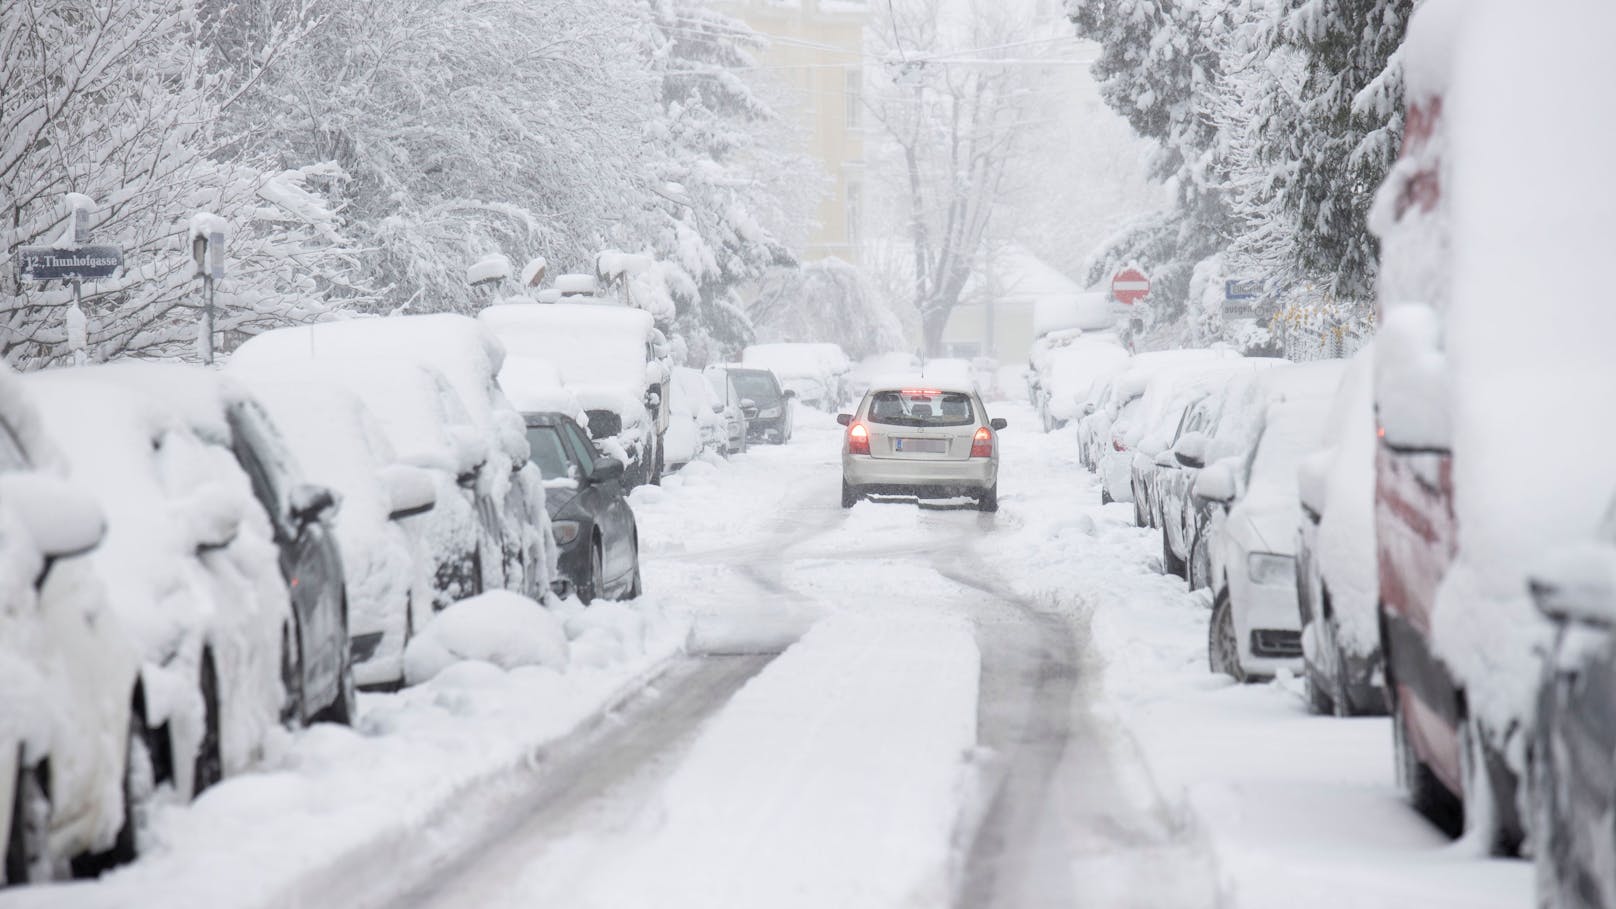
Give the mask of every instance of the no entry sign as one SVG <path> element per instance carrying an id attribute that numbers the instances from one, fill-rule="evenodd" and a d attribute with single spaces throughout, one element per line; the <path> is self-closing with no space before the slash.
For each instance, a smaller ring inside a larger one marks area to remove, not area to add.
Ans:
<path id="1" fill-rule="evenodd" d="M 1131 305 L 1148 296 L 1150 289 L 1150 281 L 1144 273 L 1136 268 L 1129 267 L 1120 271 L 1114 276 L 1111 287 L 1113 298 L 1122 303 Z"/>

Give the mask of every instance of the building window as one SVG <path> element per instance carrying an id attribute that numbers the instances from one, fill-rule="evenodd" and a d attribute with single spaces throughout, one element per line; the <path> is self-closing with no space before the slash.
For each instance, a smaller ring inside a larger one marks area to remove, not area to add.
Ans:
<path id="1" fill-rule="evenodd" d="M 850 245 L 858 246 L 861 236 L 861 213 L 862 203 L 861 194 L 862 188 L 860 182 L 848 180 L 845 191 L 846 242 Z"/>
<path id="2" fill-rule="evenodd" d="M 856 67 L 851 67 L 844 72 L 845 84 L 845 127 L 850 128 L 859 128 L 861 123 L 862 93 L 862 70 Z"/>

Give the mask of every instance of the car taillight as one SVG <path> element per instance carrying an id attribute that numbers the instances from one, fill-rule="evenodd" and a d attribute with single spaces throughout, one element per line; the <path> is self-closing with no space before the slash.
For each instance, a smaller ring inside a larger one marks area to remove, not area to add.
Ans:
<path id="1" fill-rule="evenodd" d="M 869 455 L 870 451 L 868 431 L 862 423 L 855 423 L 849 428 L 848 437 L 848 450 L 849 454 Z"/>
<path id="2" fill-rule="evenodd" d="M 1123 452 L 1127 450 L 1126 446 L 1121 443 L 1120 439 L 1113 437 L 1113 449 L 1118 452 Z"/>
<path id="3" fill-rule="evenodd" d="M 993 457 L 993 434 L 989 427 L 979 427 L 973 437 L 970 457 Z"/>

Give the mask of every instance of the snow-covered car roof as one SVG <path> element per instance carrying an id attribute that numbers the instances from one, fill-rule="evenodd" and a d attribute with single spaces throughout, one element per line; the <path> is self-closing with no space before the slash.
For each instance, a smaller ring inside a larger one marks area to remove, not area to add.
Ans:
<path id="1" fill-rule="evenodd" d="M 1241 356 L 1238 352 L 1225 348 L 1197 348 L 1147 352 L 1134 355 L 1125 371 L 1118 379 L 1117 395 L 1125 402 L 1143 394 L 1151 377 L 1158 371 L 1193 362 L 1222 359 L 1237 359 Z"/>
<path id="2" fill-rule="evenodd" d="M 476 320 L 459 314 L 442 313 L 374 318 L 362 318 L 275 329 L 247 340 L 232 356 L 231 363 L 254 369 L 312 360 L 346 360 L 368 358 L 407 358 L 432 366 L 450 381 L 479 429 L 492 430 L 493 410 L 498 406 L 496 377 L 503 363 L 505 350 L 496 336 Z"/>
<path id="3" fill-rule="evenodd" d="M 821 342 L 780 342 L 748 346 L 743 352 L 741 365 L 751 368 L 769 368 L 779 379 L 796 378 L 817 378 L 828 375 L 833 376 L 849 372 L 852 366 L 845 352 L 838 344 Z"/>
<path id="4" fill-rule="evenodd" d="M 570 303 L 543 303 L 491 305 L 478 313 L 478 321 L 492 331 L 512 354 L 547 360 L 559 370 L 563 382 L 570 387 L 604 386 L 634 389 L 644 388 L 647 359 L 647 344 L 656 329 L 651 315 L 643 310 L 618 305 Z"/>
<path id="5" fill-rule="evenodd" d="M 1131 358 L 1124 348 L 1110 341 L 1082 338 L 1048 351 L 1045 384 L 1053 396 L 1072 400 L 1074 404 L 1079 396 L 1086 397 L 1094 385 Z"/>

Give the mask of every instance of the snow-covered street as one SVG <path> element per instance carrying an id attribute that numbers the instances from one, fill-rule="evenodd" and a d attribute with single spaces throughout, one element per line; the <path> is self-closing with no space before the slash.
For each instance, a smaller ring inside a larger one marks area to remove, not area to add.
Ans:
<path id="1" fill-rule="evenodd" d="M 839 428 L 824 415 L 800 410 L 796 439 L 723 463 L 698 462 L 633 497 L 645 543 L 645 598 L 622 606 L 595 606 L 569 619 L 573 658 L 567 670 L 462 663 L 418 688 L 363 697 L 356 731 L 324 725 L 284 736 L 265 769 L 225 781 L 190 806 L 159 806 L 149 855 L 101 880 L 6 891 L 4 906 L 1098 906 L 1529 906 L 1530 864 L 1483 858 L 1465 842 L 1452 843 L 1407 808 L 1393 787 L 1388 720 L 1309 717 L 1297 681 L 1240 687 L 1205 670 L 1206 604 L 1157 571 L 1153 537 L 1131 525 L 1129 505 L 1103 505 L 1064 434 L 1039 434 L 1025 405 L 998 404 L 1005 417 L 1001 512 L 888 500 L 837 508 Z"/>

